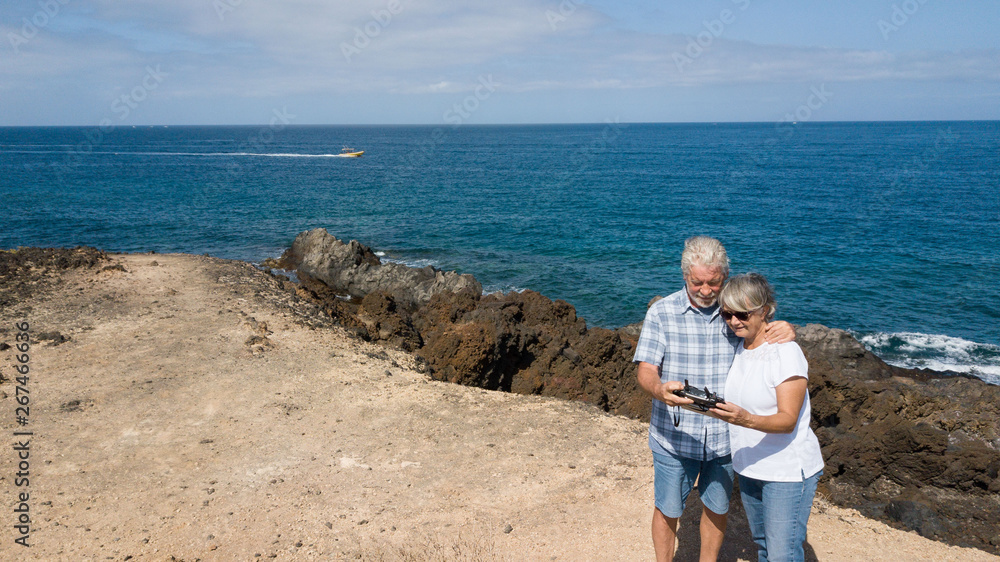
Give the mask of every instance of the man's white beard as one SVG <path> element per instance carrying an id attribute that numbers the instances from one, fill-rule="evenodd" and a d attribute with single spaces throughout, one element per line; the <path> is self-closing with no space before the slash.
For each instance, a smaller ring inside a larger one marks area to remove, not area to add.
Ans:
<path id="1" fill-rule="evenodd" d="M 707 308 L 715 305 L 717 300 L 717 294 L 707 299 L 697 294 L 692 295 L 692 299 L 697 306 L 701 308 Z"/>

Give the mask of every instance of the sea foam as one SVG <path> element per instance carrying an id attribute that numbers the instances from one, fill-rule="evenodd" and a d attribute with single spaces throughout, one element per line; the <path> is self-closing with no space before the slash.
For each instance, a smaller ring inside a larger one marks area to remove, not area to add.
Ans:
<path id="1" fill-rule="evenodd" d="M 948 371 L 973 375 L 991 384 L 1000 384 L 1000 346 L 975 342 L 952 336 L 911 332 L 887 333 L 854 334 L 867 348 L 891 365 L 915 369 L 929 369 L 937 371 Z"/>

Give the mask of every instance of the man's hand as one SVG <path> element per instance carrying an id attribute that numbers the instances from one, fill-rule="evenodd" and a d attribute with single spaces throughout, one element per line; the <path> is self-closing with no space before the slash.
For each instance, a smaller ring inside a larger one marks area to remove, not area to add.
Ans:
<path id="1" fill-rule="evenodd" d="M 660 395 L 655 397 L 669 406 L 678 406 L 686 404 L 692 404 L 694 401 L 688 398 L 676 395 L 672 392 L 675 390 L 684 390 L 684 383 L 677 381 L 668 381 L 659 385 Z"/>
<path id="2" fill-rule="evenodd" d="M 796 340 L 796 333 L 792 325 L 785 321 L 777 321 L 766 324 L 765 328 L 765 339 L 768 343 L 775 344 L 787 343 Z"/>
<path id="3" fill-rule="evenodd" d="M 682 390 L 684 386 L 683 382 L 675 381 L 660 382 L 660 371 L 659 367 L 640 361 L 637 375 L 638 381 L 641 387 L 654 398 L 663 402 L 669 406 L 679 406 L 685 404 L 692 404 L 693 400 L 672 394 L 674 390 Z"/>

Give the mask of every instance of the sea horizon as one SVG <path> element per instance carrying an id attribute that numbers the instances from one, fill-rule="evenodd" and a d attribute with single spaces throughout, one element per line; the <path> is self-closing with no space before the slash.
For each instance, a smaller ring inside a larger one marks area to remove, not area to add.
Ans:
<path id="1" fill-rule="evenodd" d="M 583 126 L 606 125 L 609 121 L 633 125 L 777 125 L 794 123 L 798 125 L 817 124 L 871 124 L 968 123 L 998 123 L 1000 119 L 911 119 L 859 120 L 834 120 L 810 119 L 801 121 L 777 120 L 737 121 L 632 121 L 622 120 L 618 121 L 608 118 L 603 121 L 580 122 L 574 121 L 534 122 L 513 122 L 509 123 L 491 122 L 464 122 L 458 126 L 445 122 L 383 123 L 289 123 L 283 126 L 289 128 L 318 127 L 445 127 L 449 128 L 462 127 L 518 127 L 576 125 Z M 103 126 L 109 128 L 176 127 L 249 127 L 270 126 L 269 121 L 248 123 L 216 123 L 206 124 L 184 123 L 136 123 L 120 124 L 110 123 Z M 100 123 L 92 124 L 61 124 L 33 125 L 0 124 L 0 129 L 7 128 L 29 129 L 34 128 L 102 128 Z"/>

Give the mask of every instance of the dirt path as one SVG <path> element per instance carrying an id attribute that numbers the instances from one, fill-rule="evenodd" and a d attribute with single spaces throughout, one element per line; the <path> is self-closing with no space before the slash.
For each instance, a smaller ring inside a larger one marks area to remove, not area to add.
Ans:
<path id="1" fill-rule="evenodd" d="M 28 321 L 35 341 L 30 351 L 30 486 L 15 487 L 16 457 L 10 446 L 0 452 L 0 495 L 5 506 L 14 506 L 17 492 L 30 491 L 31 548 L 16 545 L 15 514 L 8 508 L 1 517 L 0 560 L 342 560 L 648 560 L 653 556 L 648 534 L 652 485 L 645 425 L 574 403 L 485 391 L 428 380 L 411 356 L 352 339 L 281 288 L 277 281 L 246 264 L 188 255 L 113 255 L 123 269 L 68 271 L 52 290 L 0 313 L 0 341 L 14 345 L 17 321 Z M 810 555 L 818 560 L 1000 560 L 981 552 L 950 547 L 861 518 L 855 512 L 817 503 L 810 521 Z M 723 560 L 755 559 L 741 512 L 732 517 Z M 14 422 L 14 381 L 1 384 L 0 428 L 8 437 L 20 429 Z M 680 560 L 696 559 L 696 524 L 682 523 Z M 1 372 L 11 379 L 15 349 L 0 351 Z"/>

